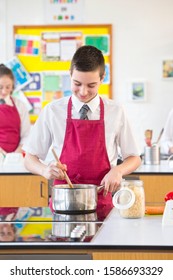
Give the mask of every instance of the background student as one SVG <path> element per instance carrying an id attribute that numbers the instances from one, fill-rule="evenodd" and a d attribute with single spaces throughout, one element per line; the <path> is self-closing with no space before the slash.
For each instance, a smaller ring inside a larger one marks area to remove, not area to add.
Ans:
<path id="1" fill-rule="evenodd" d="M 161 152 L 164 154 L 169 154 L 169 155 L 173 154 L 173 108 L 169 113 L 166 121 L 163 133 L 161 140 Z"/>
<path id="2" fill-rule="evenodd" d="M 12 95 L 14 89 L 15 81 L 12 71 L 4 65 L 0 63 L 0 151 L 4 156 L 6 153 L 17 152 L 22 152 L 22 146 L 24 142 L 28 136 L 30 131 L 30 124 L 29 115 L 26 107 L 24 103 L 18 99 L 12 96 Z"/>

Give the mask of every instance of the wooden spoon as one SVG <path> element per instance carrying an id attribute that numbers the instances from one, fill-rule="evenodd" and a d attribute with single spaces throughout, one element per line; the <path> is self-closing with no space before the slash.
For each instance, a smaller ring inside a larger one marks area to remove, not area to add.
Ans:
<path id="1" fill-rule="evenodd" d="M 66 172 L 67 171 L 63 171 L 65 178 L 70 188 L 74 188 L 74 187 L 71 181 Z M 52 152 L 54 156 L 56 161 L 59 163 L 61 163 L 54 149 L 52 147 Z"/>

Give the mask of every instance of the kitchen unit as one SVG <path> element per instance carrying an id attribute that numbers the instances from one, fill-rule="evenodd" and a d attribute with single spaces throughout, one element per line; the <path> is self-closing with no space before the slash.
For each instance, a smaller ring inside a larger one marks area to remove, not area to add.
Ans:
<path id="1" fill-rule="evenodd" d="M 16 226 L 17 229 L 15 241 L 5 242 L 0 242 L 0 259 L 17 258 L 30 256 L 33 260 L 34 256 L 40 258 L 44 255 L 44 258 L 58 257 L 61 259 L 86 259 L 102 260 L 125 259 L 155 259 L 173 260 L 173 226 L 162 226 L 162 215 L 147 215 L 143 218 L 137 219 L 125 219 L 119 216 L 118 212 L 115 208 L 111 209 L 104 209 L 85 215 L 74 216 L 74 218 L 67 215 L 61 215 L 57 213 L 51 213 L 49 208 L 20 208 L 18 211 L 18 217 L 13 219 L 11 223 Z M 1 216 L 0 226 L 5 223 L 9 223 L 8 219 Z M 81 234 L 74 233 L 80 230 Z M 24 211 L 24 215 L 21 215 L 22 211 Z"/>
<path id="2" fill-rule="evenodd" d="M 48 206 L 48 181 L 44 178 L 42 176 L 36 175 L 29 173 L 24 167 L 22 163 L 17 165 L 12 165 L 0 166 L 0 207 L 31 207 Z"/>
<path id="3" fill-rule="evenodd" d="M 6 207 L 10 206 L 19 207 L 44 207 L 48 206 L 48 181 L 44 178 L 38 175 L 31 174 L 25 169 L 23 165 L 13 166 L 0 166 L 0 203 L 1 207 Z M 133 178 L 142 180 L 144 182 L 145 196 L 146 203 L 152 204 L 154 203 L 159 204 L 164 203 L 164 198 L 166 193 L 173 191 L 173 168 L 170 167 L 167 160 L 163 160 L 159 165 L 146 165 L 142 164 L 137 170 L 124 178 Z"/>
<path id="4" fill-rule="evenodd" d="M 21 193 L 16 198 L 18 204 L 9 205 L 9 201 L 6 206 L 28 206 L 33 208 L 27 208 L 35 212 L 32 218 L 27 216 L 21 222 L 22 227 L 27 229 L 29 226 L 29 233 L 28 242 L 26 236 L 20 237 L 14 242 L 0 242 L 0 258 L 20 257 L 20 253 L 24 257 L 39 258 L 48 255 L 49 258 L 53 257 L 62 259 L 64 258 L 105 260 L 112 259 L 167 259 L 173 259 L 173 226 L 162 226 L 162 215 L 145 215 L 145 217 L 140 219 L 125 219 L 119 216 L 118 210 L 114 208 L 94 213 L 90 213 L 90 216 L 75 217 L 75 221 L 69 216 L 62 216 L 57 213 L 52 214 L 47 206 L 48 204 L 48 183 L 41 177 L 30 173 L 25 170 L 23 166 L 19 166 L 12 169 L 9 167 L 1 168 L 0 185 L 0 195 L 6 198 L 12 183 L 17 191 L 25 189 L 23 194 L 22 202 L 18 200 Z M 170 168 L 167 161 L 162 161 L 160 165 L 142 165 L 129 177 L 141 179 L 144 183 L 146 203 L 154 205 L 164 204 L 164 197 L 166 193 L 172 191 L 173 187 L 173 169 Z M 78 226 L 83 229 L 83 237 L 73 236 L 73 230 Z M 45 234 L 40 239 L 38 229 L 45 227 Z M 44 197 L 44 206 L 40 205 L 42 196 Z M 38 197 L 37 204 L 33 202 L 36 196 L 36 192 Z M 44 182 L 44 189 L 40 188 L 40 182 Z M 14 202 L 15 193 L 10 201 Z M 5 220 L 2 216 L 0 224 Z M 32 202 L 28 202 L 28 195 Z M 72 238 L 68 236 L 72 233 Z M 4 182 L 7 182 L 5 186 L 4 189 Z M 22 182 L 26 184 L 25 188 Z M 2 202 L 5 204 L 3 198 Z"/>
<path id="5" fill-rule="evenodd" d="M 148 165 L 142 164 L 131 176 L 131 177 L 135 177 L 143 181 L 144 185 L 145 193 L 145 199 L 146 203 L 152 204 L 155 203 L 157 204 L 164 203 L 164 198 L 167 193 L 171 191 L 173 191 L 173 166 L 172 168 L 167 160 L 163 160 L 157 165 Z"/>

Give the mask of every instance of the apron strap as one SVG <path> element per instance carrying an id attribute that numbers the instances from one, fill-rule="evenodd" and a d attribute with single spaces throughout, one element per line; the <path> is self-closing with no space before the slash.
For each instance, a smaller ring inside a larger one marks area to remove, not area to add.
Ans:
<path id="1" fill-rule="evenodd" d="M 67 112 L 67 119 L 71 119 L 71 114 L 72 104 L 72 100 L 71 96 L 68 103 Z"/>
<path id="2" fill-rule="evenodd" d="M 104 120 L 104 106 L 102 98 L 100 96 L 100 120 Z"/>

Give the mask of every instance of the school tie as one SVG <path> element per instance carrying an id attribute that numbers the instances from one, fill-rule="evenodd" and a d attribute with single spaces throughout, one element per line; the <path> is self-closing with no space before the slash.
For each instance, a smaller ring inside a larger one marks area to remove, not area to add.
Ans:
<path id="1" fill-rule="evenodd" d="M 86 104 L 84 104 L 80 110 L 79 112 L 80 114 L 80 119 L 85 120 L 89 119 L 88 118 L 87 114 L 89 109 L 88 105 Z"/>
<path id="2" fill-rule="evenodd" d="M 0 104 L 5 104 L 6 103 L 4 99 L 0 99 Z"/>

